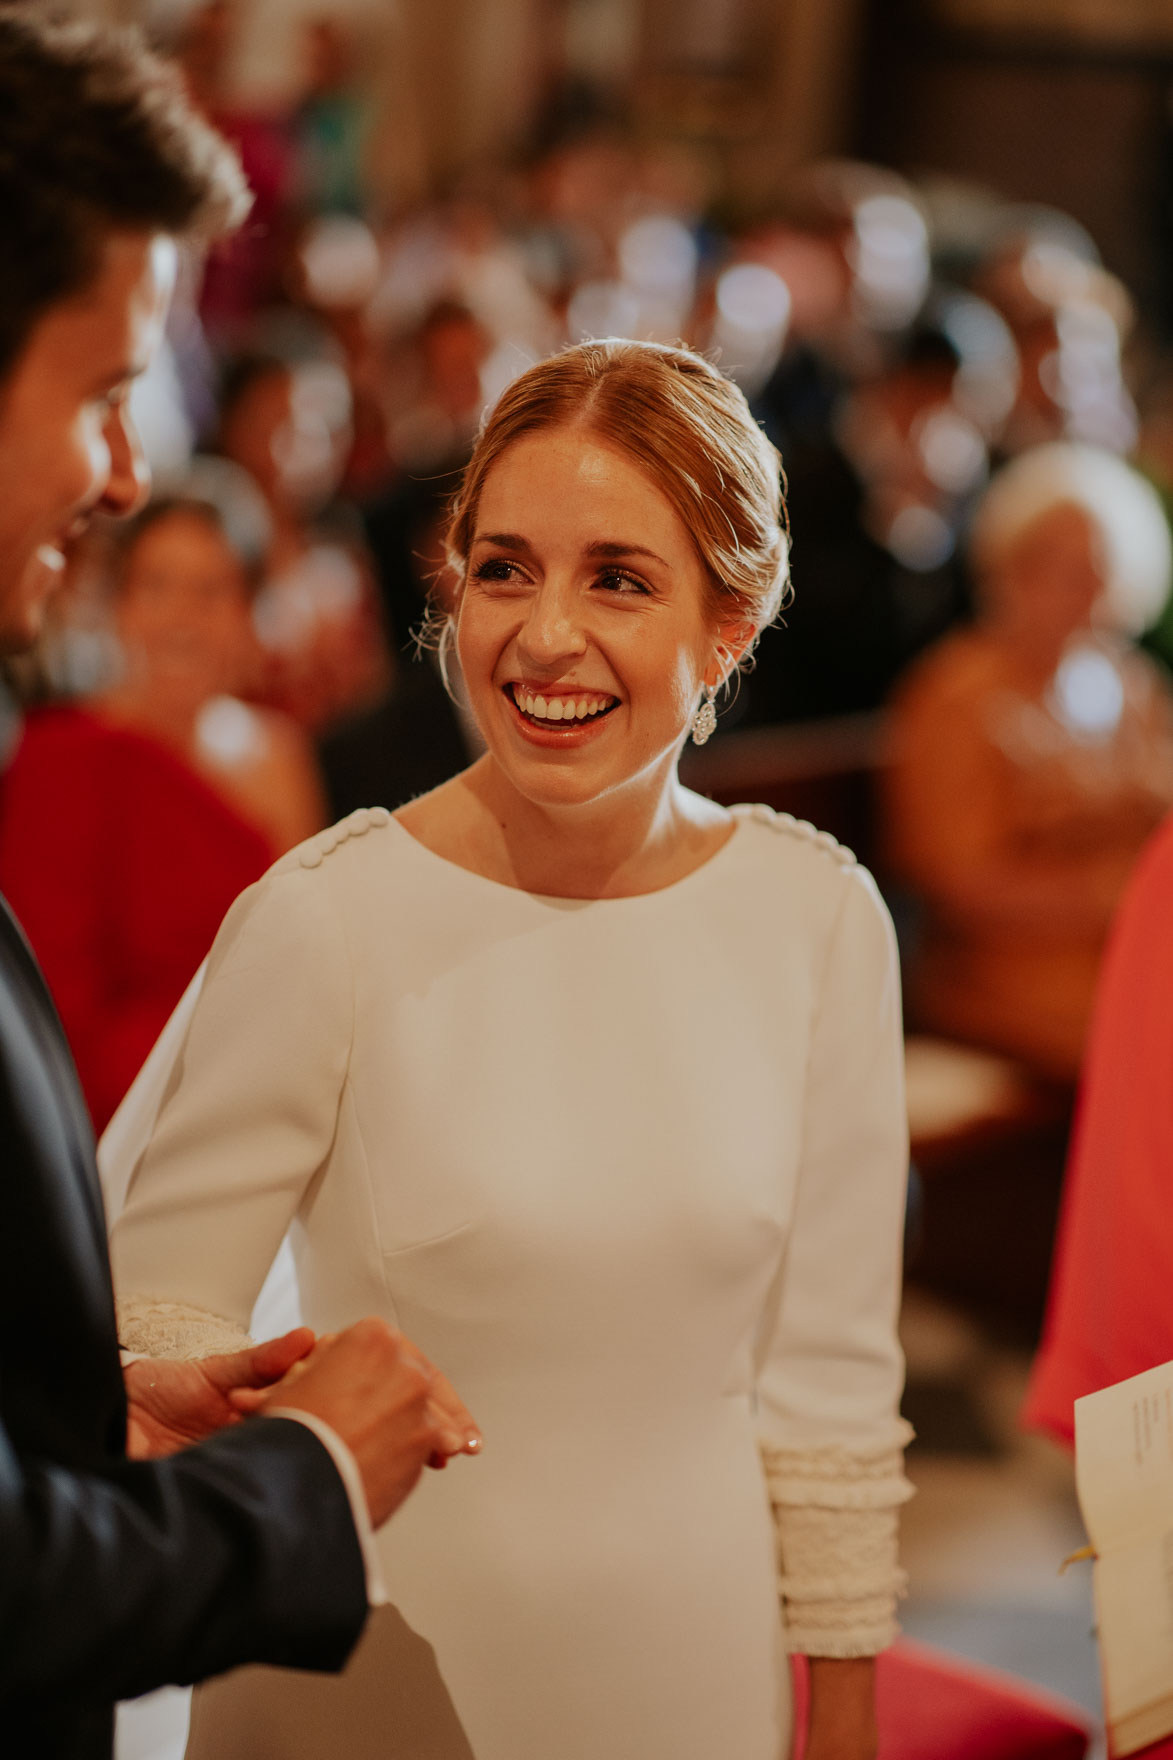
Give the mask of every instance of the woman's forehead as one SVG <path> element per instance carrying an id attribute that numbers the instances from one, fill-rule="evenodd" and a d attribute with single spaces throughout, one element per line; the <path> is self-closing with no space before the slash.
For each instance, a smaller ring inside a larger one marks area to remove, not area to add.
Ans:
<path id="1" fill-rule="evenodd" d="M 690 546 L 691 540 L 671 501 L 646 469 L 627 452 L 587 430 L 558 428 L 527 435 L 514 442 L 486 474 L 478 504 L 477 536 L 491 530 L 511 529 L 518 520 L 557 528 L 565 537 L 575 533 L 591 541 L 614 536 L 610 526 L 632 527 L 620 535 L 628 540 L 654 533 L 662 542 Z"/>

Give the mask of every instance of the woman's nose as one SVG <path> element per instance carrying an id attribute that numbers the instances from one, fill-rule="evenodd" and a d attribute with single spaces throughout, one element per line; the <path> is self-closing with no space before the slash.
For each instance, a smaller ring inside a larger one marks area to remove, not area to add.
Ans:
<path id="1" fill-rule="evenodd" d="M 150 470 L 137 429 L 124 402 L 112 409 L 105 427 L 105 437 L 110 457 L 109 476 L 99 504 L 103 510 L 117 517 L 127 517 L 139 509 L 148 498 L 151 484 Z"/>
<path id="2" fill-rule="evenodd" d="M 555 582 L 548 581 L 539 588 L 531 601 L 528 614 L 518 636 L 521 652 L 536 663 L 548 666 L 570 656 L 580 654 L 587 644 L 577 594 Z"/>

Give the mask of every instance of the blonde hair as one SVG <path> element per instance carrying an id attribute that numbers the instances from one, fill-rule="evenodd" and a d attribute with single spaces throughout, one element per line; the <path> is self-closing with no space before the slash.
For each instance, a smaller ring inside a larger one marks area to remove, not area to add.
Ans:
<path id="1" fill-rule="evenodd" d="M 751 642 L 775 619 L 787 597 L 789 540 L 780 456 L 753 419 L 742 392 L 703 357 L 682 348 L 616 339 L 579 343 L 535 365 L 510 384 L 487 415 L 454 503 L 446 535 L 450 565 L 464 579 L 480 498 L 487 475 L 508 448 L 522 437 L 557 427 L 577 427 L 625 452 L 667 497 L 693 539 L 710 579 L 710 607 L 718 624 L 742 624 L 753 630 Z"/>
<path id="2" fill-rule="evenodd" d="M 971 556 L 979 576 L 993 574 L 1032 526 L 1062 504 L 1080 508 L 1102 536 L 1106 569 L 1105 605 L 1114 627 L 1137 636 L 1155 621 L 1168 598 L 1173 560 L 1169 526 L 1159 496 L 1149 482 L 1117 455 L 1089 445 L 1069 442 L 1049 442 L 1029 449 L 1010 462 L 994 477 L 975 514 L 970 541 Z"/>

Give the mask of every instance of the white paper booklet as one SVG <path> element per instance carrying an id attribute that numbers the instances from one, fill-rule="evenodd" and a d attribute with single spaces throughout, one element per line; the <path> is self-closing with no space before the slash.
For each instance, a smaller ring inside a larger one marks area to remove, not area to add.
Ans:
<path id="1" fill-rule="evenodd" d="M 1126 1756 L 1173 1732 L 1173 1363 L 1167 1363 L 1075 1402 L 1076 1480 L 1082 1515 L 1096 1556 L 1095 1590 L 1106 1713 L 1113 1755 Z"/>

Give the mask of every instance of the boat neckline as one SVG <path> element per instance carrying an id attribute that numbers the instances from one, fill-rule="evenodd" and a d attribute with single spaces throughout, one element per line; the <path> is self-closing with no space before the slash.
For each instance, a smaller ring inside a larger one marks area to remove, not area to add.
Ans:
<path id="1" fill-rule="evenodd" d="M 642 892 L 597 897 L 534 892 L 482 874 L 438 853 L 420 840 L 393 814 L 390 822 L 424 858 L 485 887 L 507 894 L 562 908 L 630 904 L 679 892 L 710 873 L 730 851 L 741 845 L 740 831 L 753 810 L 745 806 L 736 806 L 729 809 L 734 819 L 730 834 L 715 851 L 687 873 L 663 886 Z"/>

